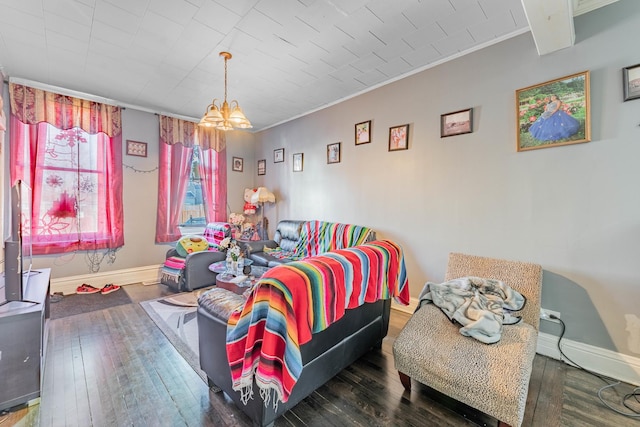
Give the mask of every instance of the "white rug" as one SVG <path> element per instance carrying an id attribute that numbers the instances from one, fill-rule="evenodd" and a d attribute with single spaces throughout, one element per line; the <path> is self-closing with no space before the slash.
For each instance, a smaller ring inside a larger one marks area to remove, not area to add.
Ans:
<path id="1" fill-rule="evenodd" d="M 198 332 L 196 315 L 198 297 L 209 288 L 173 295 L 154 300 L 139 303 L 180 354 L 201 378 L 207 383 L 206 375 L 200 368 L 199 361 Z"/>

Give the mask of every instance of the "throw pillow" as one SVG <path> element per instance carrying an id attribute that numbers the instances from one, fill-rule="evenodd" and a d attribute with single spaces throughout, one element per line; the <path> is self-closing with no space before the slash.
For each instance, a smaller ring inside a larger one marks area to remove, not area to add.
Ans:
<path id="1" fill-rule="evenodd" d="M 180 256 L 185 257 L 189 254 L 196 252 L 205 251 L 209 249 L 209 243 L 207 240 L 200 236 L 191 235 L 182 237 L 177 243 L 176 250 Z"/>

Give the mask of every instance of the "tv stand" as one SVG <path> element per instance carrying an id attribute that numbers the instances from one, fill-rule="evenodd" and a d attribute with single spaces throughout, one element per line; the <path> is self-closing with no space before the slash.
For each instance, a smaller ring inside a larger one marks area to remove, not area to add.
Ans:
<path id="1" fill-rule="evenodd" d="M 50 269 L 32 270 L 26 286 L 23 290 L 23 301 L 12 301 L 0 306 L 0 377 L 3 383 L 0 389 L 0 410 L 2 410 L 26 403 L 40 396 L 47 340 L 47 324 L 49 312 Z"/>

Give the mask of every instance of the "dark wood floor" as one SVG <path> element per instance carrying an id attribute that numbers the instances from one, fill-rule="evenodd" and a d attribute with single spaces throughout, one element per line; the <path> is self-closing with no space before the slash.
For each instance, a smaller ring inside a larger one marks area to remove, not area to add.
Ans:
<path id="1" fill-rule="evenodd" d="M 133 285 L 126 288 L 135 303 L 50 321 L 43 390 L 41 403 L 0 418 L 0 425 L 43 426 L 249 426 L 249 421 L 223 393 L 211 393 L 205 384 L 176 351 L 136 301 L 157 297 L 166 292 L 161 287 Z M 405 393 L 393 367 L 392 343 L 409 316 L 393 310 L 390 330 L 381 350 L 373 351 L 342 372 L 275 422 L 276 426 L 343 426 L 350 425 L 399 426 L 434 426 L 495 425 L 497 421 L 459 405 L 415 382 L 412 393 Z M 525 417 L 524 426 L 640 426 L 640 421 L 619 415 L 603 407 L 595 393 L 603 384 L 600 380 L 560 362 L 536 355 Z M 614 404 L 619 405 L 621 395 L 631 391 L 631 387 L 627 385 L 605 394 Z"/>

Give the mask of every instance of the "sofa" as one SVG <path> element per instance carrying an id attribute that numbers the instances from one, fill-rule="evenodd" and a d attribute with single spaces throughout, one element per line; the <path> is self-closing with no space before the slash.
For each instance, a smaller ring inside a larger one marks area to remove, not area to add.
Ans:
<path id="1" fill-rule="evenodd" d="M 269 269 L 250 292 L 242 297 L 224 289 L 214 288 L 200 295 L 197 313 L 200 363 L 212 389 L 224 392 L 250 418 L 254 425 L 267 426 L 346 367 L 372 349 L 379 348 L 388 331 L 391 297 L 404 304 L 409 303 L 409 290 L 402 250 L 395 242 L 374 241 L 305 258 Z M 307 322 L 310 316 L 316 321 Z"/>
<path id="2" fill-rule="evenodd" d="M 178 248 L 179 241 L 175 248 L 169 249 L 166 254 L 165 261 L 160 274 L 160 282 L 176 292 L 191 291 L 215 284 L 217 274 L 208 269 L 210 264 L 226 259 L 226 253 L 220 250 L 219 244 L 225 238 L 231 236 L 231 224 L 224 222 L 211 222 L 206 225 L 202 236 L 197 236 L 207 240 L 207 250 L 195 252 L 187 252 Z"/>
<path id="3" fill-rule="evenodd" d="M 270 240 L 261 240 L 249 242 L 243 242 L 244 249 L 250 259 L 258 266 L 265 266 L 272 267 L 310 256 L 317 255 L 331 250 L 340 249 L 375 240 L 376 236 L 375 232 L 369 228 L 348 224 L 334 223 L 325 221 L 287 220 L 281 220 L 276 227 L 274 238 Z"/>

